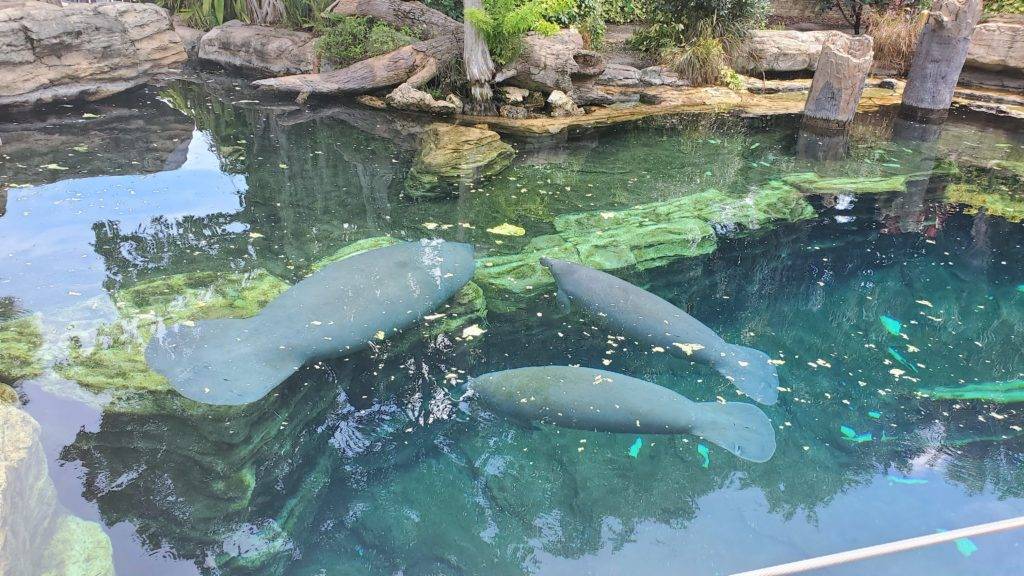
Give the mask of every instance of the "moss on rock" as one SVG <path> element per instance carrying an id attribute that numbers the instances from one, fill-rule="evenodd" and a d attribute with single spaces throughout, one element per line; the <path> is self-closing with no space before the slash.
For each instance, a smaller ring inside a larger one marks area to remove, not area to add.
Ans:
<path id="1" fill-rule="evenodd" d="M 68 353 L 68 360 L 56 366 L 57 373 L 62 377 L 94 390 L 127 389 L 142 391 L 158 391 L 170 389 L 167 379 L 148 368 L 143 352 L 149 335 L 143 337 L 128 330 L 122 321 L 98 327 L 95 345 L 90 349 L 84 349 L 78 340 L 72 340 Z"/>
<path id="2" fill-rule="evenodd" d="M 954 184 L 947 187 L 945 194 L 945 199 L 950 202 L 965 205 L 967 214 L 975 214 L 984 209 L 987 214 L 1000 217 L 1012 222 L 1019 222 L 1024 221 L 1024 196 L 1016 196 L 1011 194 L 998 192 L 993 189 L 984 189 L 980 186 L 972 184 Z"/>
<path id="3" fill-rule="evenodd" d="M 13 385 L 17 381 L 37 376 L 42 373 L 43 368 L 40 353 L 43 342 L 38 318 L 28 316 L 0 322 L 0 383 L 9 385 Z"/>
<path id="4" fill-rule="evenodd" d="M 490 130 L 464 126 L 435 123 L 428 127 L 420 137 L 420 150 L 409 173 L 406 183 L 406 193 L 414 197 L 432 197 L 437 195 L 433 190 L 444 183 L 454 183 L 492 176 L 507 168 L 515 154 L 512 147 L 501 140 L 498 134 Z"/>
<path id="5" fill-rule="evenodd" d="M 486 287 L 522 296 L 539 293 L 554 284 L 553 277 L 538 261 L 542 257 L 568 260 L 606 271 L 634 268 L 641 270 L 661 266 L 680 258 L 711 253 L 717 246 L 715 227 L 742 232 L 757 229 L 776 221 L 796 221 L 813 217 L 814 211 L 797 189 L 781 182 L 774 182 L 757 189 L 748 196 L 731 195 L 714 189 L 670 200 L 640 205 L 620 211 L 602 211 L 560 215 L 553 221 L 557 234 L 535 237 L 520 254 L 483 258 L 478 261 L 476 280 Z M 504 308 L 516 307 L 511 301 Z"/>

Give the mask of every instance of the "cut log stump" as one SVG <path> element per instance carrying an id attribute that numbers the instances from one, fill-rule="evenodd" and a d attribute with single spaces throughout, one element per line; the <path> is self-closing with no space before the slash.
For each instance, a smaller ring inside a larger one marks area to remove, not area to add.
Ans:
<path id="1" fill-rule="evenodd" d="M 851 36 L 838 32 L 829 36 L 824 42 L 817 62 L 816 69 L 804 109 L 804 125 L 811 129 L 830 131 L 844 131 L 854 117 L 869 72 L 873 62 L 873 39 L 869 36 Z"/>
<path id="2" fill-rule="evenodd" d="M 981 14 L 981 0 L 936 0 L 930 12 L 926 13 L 926 19 L 912 60 L 904 93 L 900 115 L 908 119 L 918 121 L 942 121 L 947 116 L 957 82 L 965 61 L 973 32 Z"/>

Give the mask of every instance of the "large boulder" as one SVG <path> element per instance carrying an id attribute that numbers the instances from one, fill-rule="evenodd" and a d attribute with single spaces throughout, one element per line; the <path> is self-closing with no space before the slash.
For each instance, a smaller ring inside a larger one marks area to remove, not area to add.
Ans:
<path id="1" fill-rule="evenodd" d="M 622 64 L 608 64 L 601 76 L 597 79 L 596 83 L 602 85 L 625 87 L 635 87 L 640 85 L 641 81 L 641 71 L 634 67 Z"/>
<path id="2" fill-rule="evenodd" d="M 314 50 L 315 39 L 312 34 L 272 27 L 249 25 L 235 20 L 213 28 L 200 39 L 198 54 L 202 62 L 215 64 L 231 70 L 264 77 L 271 77 L 310 73 L 316 71 L 316 60 Z"/>
<path id="3" fill-rule="evenodd" d="M 730 54 L 733 68 L 742 73 L 751 74 L 808 71 L 814 71 L 824 41 L 833 33 L 840 33 L 835 31 L 753 30 L 748 32 L 744 39 Z"/>
<path id="4" fill-rule="evenodd" d="M 557 89 L 567 93 L 572 91 L 575 84 L 583 84 L 592 83 L 605 69 L 605 61 L 603 56 L 596 52 L 584 49 L 584 42 L 579 32 L 573 29 L 564 29 L 550 36 L 546 36 L 536 33 L 529 33 L 523 40 L 523 47 L 517 60 L 509 64 L 496 75 L 495 82 L 548 93 Z"/>
<path id="5" fill-rule="evenodd" d="M 155 76 L 180 66 L 187 59 L 178 36 L 171 27 L 168 11 L 153 4 L 129 3 L 55 5 L 36 1 L 0 2 L 0 106 L 29 106 L 69 99 L 100 99 L 148 82 Z"/>
<path id="6" fill-rule="evenodd" d="M 497 133 L 487 129 L 436 123 L 430 126 L 421 135 L 421 147 L 406 183 L 406 193 L 414 197 L 431 197 L 438 194 L 433 191 L 443 184 L 467 181 L 496 174 L 508 166 L 514 155 L 512 147 L 501 140 Z"/>
<path id="7" fill-rule="evenodd" d="M 1024 15 L 1002 15 L 993 20 L 977 25 L 972 35 L 966 63 L 966 67 L 994 71 L 1011 71 L 1019 74 L 1024 73 Z"/>

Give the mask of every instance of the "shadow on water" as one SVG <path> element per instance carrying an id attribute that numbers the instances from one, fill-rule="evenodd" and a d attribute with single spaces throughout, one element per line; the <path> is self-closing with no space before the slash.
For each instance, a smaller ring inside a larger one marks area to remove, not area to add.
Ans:
<path id="1" fill-rule="evenodd" d="M 246 296 L 188 280 L 229 271 L 284 285 L 305 276 L 312 265 L 355 241 L 387 235 L 411 240 L 428 234 L 476 244 L 479 256 L 518 253 L 532 237 L 553 233 L 555 216 L 572 212 L 616 210 L 714 189 L 740 197 L 764 182 L 782 181 L 808 195 L 818 215 L 810 221 L 756 230 L 722 229 L 714 252 L 620 275 L 695 315 L 730 341 L 759 348 L 778 360 L 784 390 L 779 405 L 765 410 L 776 425 L 778 452 L 766 465 L 747 464 L 712 446 L 704 462 L 698 438 L 646 436 L 636 458 L 628 455 L 635 436 L 520 426 L 471 405 L 465 413 L 455 401 L 467 376 L 526 365 L 579 364 L 622 372 L 670 387 L 695 400 L 735 399 L 733 386 L 717 374 L 609 333 L 583 316 L 559 312 L 550 291 L 488 314 L 484 335 L 473 340 L 418 331 L 343 359 L 305 367 L 261 401 L 239 408 L 202 406 L 156 386 L 113 395 L 96 430 L 83 430 L 61 453 L 61 462 L 81 466 L 84 493 L 108 527 L 129 522 L 148 551 L 168 550 L 207 573 L 310 574 L 486 574 L 558 573 L 558 562 L 609 556 L 601 574 L 634 566 L 613 560 L 641 543 L 653 524 L 716 559 L 700 573 L 718 573 L 832 551 L 836 541 L 813 533 L 894 537 L 953 527 L 941 509 L 913 491 L 922 484 L 950 486 L 951 510 L 981 501 L 964 516 L 980 522 L 1023 507 L 1024 442 L 1015 405 L 932 400 L 915 392 L 933 386 L 1020 378 L 1024 359 L 1024 295 L 1017 291 L 1023 239 L 1018 212 L 1022 130 L 998 130 L 973 118 L 953 118 L 937 132 L 913 135 L 886 111 L 862 117 L 840 141 L 802 135 L 795 118 L 751 120 L 720 116 L 665 119 L 539 146 L 522 141 L 515 165 L 453 199 L 412 201 L 401 194 L 420 124 L 363 109 L 241 105 L 234 94 L 181 82 L 158 93 L 163 103 L 100 109 L 84 120 L 78 108 L 32 125 L 0 126 L 6 153 L 26 164 L 34 149 L 49 151 L 30 165 L 69 162 L 54 151 L 87 140 L 90 151 L 122 133 L 110 150 L 143 150 L 119 163 L 105 155 L 61 169 L 5 170 L 5 183 L 29 184 L 180 168 L 181 146 L 209 146 L 202 157 L 239 182 L 236 204 L 202 213 L 151 211 L 138 223 L 111 215 L 88 222 L 110 302 L 142 334 L 145 320 L 128 318 L 131 289 L 180 274 L 184 281 L 167 286 L 218 293 L 226 310 L 247 309 Z M 722 525 L 756 548 L 731 558 L 712 552 L 730 547 L 702 530 L 716 496 L 747 503 Z M 892 508 L 905 518 L 882 531 L 864 517 L 834 515 L 845 498 L 888 500 L 894 490 L 908 490 Z M 138 312 L 188 298 L 170 292 L 141 299 Z M 486 230 L 507 221 L 524 227 L 525 237 L 496 237 Z M 896 317 L 906 329 L 900 337 L 886 332 L 878 317 Z M 1013 559 L 985 557 L 977 563 L 1000 573 Z M 969 568 L 956 553 L 925 560 Z M 6 188 L 14 213 L 20 188 Z M 806 535 L 802 543 L 786 537 L 789 527 Z M 668 573 L 639 561 L 639 571 Z"/>

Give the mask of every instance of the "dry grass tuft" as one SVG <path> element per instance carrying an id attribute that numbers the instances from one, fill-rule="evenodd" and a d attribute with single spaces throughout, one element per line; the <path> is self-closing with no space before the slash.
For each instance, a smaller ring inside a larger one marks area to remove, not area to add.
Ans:
<path id="1" fill-rule="evenodd" d="M 873 37 L 874 41 L 875 61 L 877 65 L 890 70 L 899 75 L 905 75 L 909 69 L 911 61 L 923 23 L 918 12 L 904 9 L 895 9 L 884 12 L 871 13 L 867 33 Z"/>

